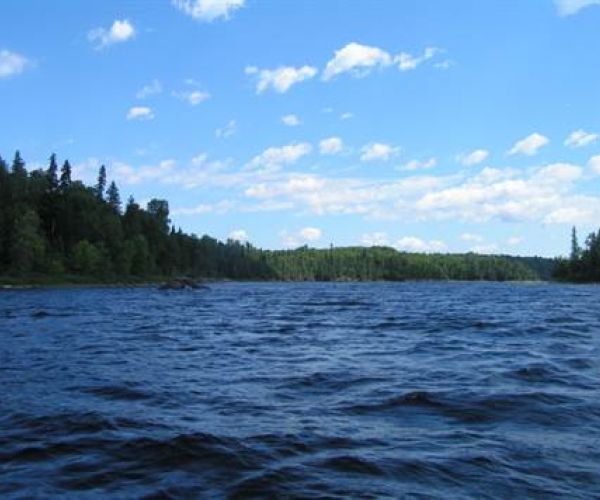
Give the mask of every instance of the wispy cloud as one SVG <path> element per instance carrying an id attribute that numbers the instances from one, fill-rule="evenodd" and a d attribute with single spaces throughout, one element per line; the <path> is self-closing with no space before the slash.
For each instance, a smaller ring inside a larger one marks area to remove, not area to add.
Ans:
<path id="1" fill-rule="evenodd" d="M 126 116 L 127 120 L 138 120 L 140 121 L 151 120 L 154 118 L 154 114 L 151 108 L 143 106 L 134 106 L 129 109 Z"/>
<path id="2" fill-rule="evenodd" d="M 555 4 L 559 15 L 563 17 L 577 14 L 579 12 L 583 9 L 596 5 L 600 5 L 600 0 L 555 0 Z"/>
<path id="3" fill-rule="evenodd" d="M 534 133 L 523 139 L 516 142 L 513 146 L 508 152 L 509 155 L 522 154 L 528 156 L 532 156 L 537 154 L 540 148 L 546 145 L 550 142 L 548 138 L 538 133 Z"/>
<path id="4" fill-rule="evenodd" d="M 141 99 L 145 99 L 151 96 L 160 94 L 162 91 L 162 85 L 160 81 L 155 79 L 150 83 L 143 86 L 136 94 L 136 98 Z"/>
<path id="5" fill-rule="evenodd" d="M 22 73 L 32 65 L 31 61 L 24 56 L 20 54 L 6 50 L 0 50 L 0 78 L 5 78 L 17 75 Z"/>

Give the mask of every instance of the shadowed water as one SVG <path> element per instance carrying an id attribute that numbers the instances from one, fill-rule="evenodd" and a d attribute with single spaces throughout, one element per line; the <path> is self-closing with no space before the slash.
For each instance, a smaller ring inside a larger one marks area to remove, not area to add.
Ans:
<path id="1" fill-rule="evenodd" d="M 195 292 L 160 292 L 153 289 L 73 289 L 1 292 L 0 299 L 0 494 L 3 498 L 66 495 L 77 497 L 193 497 L 197 496 L 344 497 L 507 497 L 512 496 L 588 498 L 600 495 L 600 288 L 592 286 L 456 283 L 338 284 L 223 284 Z"/>

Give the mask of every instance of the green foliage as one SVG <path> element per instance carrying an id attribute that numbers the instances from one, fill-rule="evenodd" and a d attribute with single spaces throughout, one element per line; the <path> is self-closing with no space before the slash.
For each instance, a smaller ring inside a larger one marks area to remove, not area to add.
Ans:
<path id="1" fill-rule="evenodd" d="M 144 210 L 130 197 L 123 213 L 119 189 L 113 181 L 106 190 L 107 171 L 103 165 L 100 169 L 96 185 L 92 188 L 71 179 L 71 165 L 66 160 L 57 179 L 57 158 L 52 154 L 48 169 L 27 172 L 24 161 L 17 151 L 10 170 L 0 156 L 0 274 L 18 277 L 32 272 L 47 276 L 69 274 L 103 280 L 185 275 L 197 277 L 266 280 L 391 280 L 416 279 L 510 280 L 546 278 L 553 262 L 547 259 L 498 256 L 422 254 L 410 254 L 383 247 L 368 248 L 358 247 L 319 249 L 302 248 L 286 251 L 266 251 L 232 240 L 222 242 L 208 236 L 189 235 L 171 226 L 168 201 L 153 198 Z M 587 242 L 596 249 L 600 245 L 600 238 L 595 236 Z M 590 256 L 584 251 L 581 255 L 590 260 Z"/>
<path id="2" fill-rule="evenodd" d="M 555 278 L 562 281 L 583 282 L 600 282 L 600 229 L 597 233 L 591 232 L 586 239 L 584 248 L 580 247 L 578 242 L 576 229 L 573 227 L 571 237 L 571 251 L 568 259 L 560 259 L 557 264 L 554 273 Z"/>

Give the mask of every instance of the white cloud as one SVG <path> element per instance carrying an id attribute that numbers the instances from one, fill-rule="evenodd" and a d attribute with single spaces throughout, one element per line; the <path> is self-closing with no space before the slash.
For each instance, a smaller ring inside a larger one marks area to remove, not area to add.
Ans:
<path id="1" fill-rule="evenodd" d="M 355 76 L 363 76 L 367 74 L 374 68 L 388 66 L 392 64 L 393 60 L 392 56 L 388 53 L 380 48 L 352 42 L 335 52 L 334 56 L 327 64 L 323 73 L 322 78 L 326 81 L 331 79 L 340 74 L 349 72 Z"/>
<path id="2" fill-rule="evenodd" d="M 398 65 L 398 68 L 402 71 L 412 70 L 422 63 L 434 57 L 439 51 L 439 49 L 434 47 L 429 47 L 424 50 L 422 55 L 418 56 L 414 56 L 408 53 L 403 52 L 394 58 L 394 62 Z"/>
<path id="3" fill-rule="evenodd" d="M 208 213 L 222 215 L 228 213 L 235 207 L 235 203 L 229 200 L 223 200 L 213 204 L 200 204 L 194 207 L 188 208 L 176 208 L 171 211 L 172 215 L 179 216 L 190 216 L 208 214 Z"/>
<path id="4" fill-rule="evenodd" d="M 122 43 L 133 38 L 136 34 L 136 31 L 133 25 L 127 20 L 115 20 L 109 29 L 101 28 L 92 29 L 88 34 L 88 40 L 95 44 L 95 49 L 101 49 L 117 43 Z"/>
<path id="5" fill-rule="evenodd" d="M 559 15 L 564 17 L 576 14 L 581 10 L 588 7 L 595 5 L 600 5 L 600 0 L 555 0 L 555 4 Z"/>
<path id="6" fill-rule="evenodd" d="M 191 90 L 189 91 L 185 91 L 173 92 L 173 95 L 178 98 L 185 101 L 192 106 L 196 106 L 201 103 L 209 99 L 210 99 L 211 95 L 207 92 L 202 91 L 198 90 Z"/>
<path id="7" fill-rule="evenodd" d="M 584 130 L 580 129 L 571 133 L 564 142 L 564 145 L 571 148 L 578 148 L 593 144 L 595 142 L 598 140 L 598 134 L 585 132 Z"/>
<path id="8" fill-rule="evenodd" d="M 244 167 L 248 170 L 277 171 L 284 165 L 288 165 L 296 163 L 299 159 L 311 152 L 312 146 L 307 143 L 295 143 L 280 147 L 272 147 L 268 148 L 254 158 Z"/>
<path id="9" fill-rule="evenodd" d="M 290 233 L 286 230 L 280 232 L 281 241 L 283 246 L 287 248 L 294 248 L 310 242 L 316 241 L 322 237 L 322 232 L 320 229 L 312 227 L 307 227 L 293 233 Z"/>
<path id="10" fill-rule="evenodd" d="M 517 246 L 521 244 L 522 242 L 522 238 L 517 236 L 511 236 L 513 237 L 509 237 L 506 241 L 506 244 L 510 246 Z"/>
<path id="11" fill-rule="evenodd" d="M 236 133 L 237 129 L 237 125 L 236 120 L 231 120 L 223 127 L 215 130 L 215 135 L 217 138 L 221 138 L 225 139 L 230 137 Z"/>
<path id="12" fill-rule="evenodd" d="M 451 59 L 447 59 L 440 62 L 438 62 L 433 65 L 435 69 L 445 70 L 449 69 L 455 65 L 454 61 L 450 60 Z"/>
<path id="13" fill-rule="evenodd" d="M 255 75 L 257 80 L 256 89 L 256 93 L 262 93 L 270 88 L 279 93 L 285 93 L 294 85 L 303 81 L 311 79 L 317 75 L 317 68 L 306 65 L 298 68 L 288 66 L 284 66 L 274 69 L 259 69 L 253 66 L 246 67 L 245 72 L 248 75 Z"/>
<path id="14" fill-rule="evenodd" d="M 249 237 L 247 231 L 243 229 L 238 229 L 231 231 L 228 236 L 229 239 L 241 242 L 245 242 L 248 241 Z"/>
<path id="15" fill-rule="evenodd" d="M 395 64 L 399 70 L 404 71 L 416 69 L 419 65 L 435 56 L 441 50 L 435 47 L 427 47 L 421 55 L 412 55 L 406 52 L 402 52 L 395 56 L 384 50 L 378 47 L 365 45 L 354 42 L 348 44 L 334 53 L 334 57 L 327 63 L 322 75 L 322 79 L 326 81 L 330 80 L 343 73 L 349 73 L 356 77 L 362 77 L 367 75 L 377 68 L 384 68 Z"/>
<path id="16" fill-rule="evenodd" d="M 496 252 L 498 248 L 496 244 L 485 244 L 483 245 L 477 245 L 471 248 L 470 251 L 479 254 L 492 254 Z"/>
<path id="17" fill-rule="evenodd" d="M 483 237 L 479 235 L 470 233 L 464 233 L 460 235 L 460 239 L 463 241 L 471 243 L 479 243 L 483 241 Z"/>
<path id="18" fill-rule="evenodd" d="M 161 161 L 158 165 L 149 165 L 136 168 L 128 164 L 120 162 L 114 162 L 111 166 L 112 171 L 121 184 L 136 185 L 146 181 L 161 180 L 172 174 L 176 166 L 175 160 L 171 159 Z"/>
<path id="19" fill-rule="evenodd" d="M 426 160 L 419 160 L 413 159 L 404 164 L 399 167 L 399 170 L 410 171 L 431 169 L 437 165 L 437 160 L 433 157 Z"/>
<path id="20" fill-rule="evenodd" d="M 353 117 L 354 116 L 353 113 L 349 112 L 345 112 L 340 115 L 340 120 L 347 120 Z"/>
<path id="21" fill-rule="evenodd" d="M 142 87 L 136 94 L 136 98 L 141 99 L 145 99 L 151 96 L 159 94 L 162 92 L 162 85 L 158 79 L 154 79 L 151 83 Z"/>
<path id="22" fill-rule="evenodd" d="M 368 246 L 387 246 L 389 241 L 387 233 L 383 232 L 375 232 L 371 233 L 366 233 L 362 235 L 361 240 L 361 244 Z"/>
<path id="23" fill-rule="evenodd" d="M 281 119 L 282 123 L 287 126 L 292 127 L 294 127 L 300 125 L 301 123 L 300 119 L 294 114 L 287 114 L 289 115 L 284 115 Z"/>
<path id="24" fill-rule="evenodd" d="M 148 107 L 142 106 L 135 106 L 130 108 L 126 116 L 127 120 L 153 120 L 154 116 L 152 109 Z"/>
<path id="25" fill-rule="evenodd" d="M 515 143 L 514 145 L 508 152 L 509 155 L 519 154 L 523 154 L 528 156 L 532 156 L 536 154 L 540 148 L 546 145 L 550 142 L 548 138 L 538 133 L 533 133 L 527 137 Z"/>
<path id="26" fill-rule="evenodd" d="M 314 227 L 306 227 L 301 229 L 299 234 L 303 240 L 307 241 L 314 241 L 319 240 L 322 236 L 322 230 Z"/>
<path id="27" fill-rule="evenodd" d="M 337 137 L 330 137 L 325 139 L 324 139 L 319 142 L 319 148 L 320 154 L 325 155 L 333 155 L 337 154 L 341 152 L 343 148 L 343 142 L 341 138 Z"/>
<path id="28" fill-rule="evenodd" d="M 377 161 L 386 161 L 390 159 L 390 157 L 397 153 L 400 149 L 398 147 L 394 147 L 388 144 L 380 143 L 372 143 L 364 146 L 361 150 L 362 154 L 360 158 L 362 162 Z"/>
<path id="29" fill-rule="evenodd" d="M 425 241 L 414 236 L 408 236 L 399 239 L 394 245 L 397 249 L 409 252 L 439 252 L 444 250 L 448 247 L 443 241 L 435 240 Z"/>
<path id="30" fill-rule="evenodd" d="M 458 159 L 464 166 L 471 166 L 476 165 L 486 160 L 489 155 L 489 151 L 482 149 L 478 149 L 464 155 L 460 155 Z"/>
<path id="31" fill-rule="evenodd" d="M 220 18 L 227 20 L 233 12 L 243 7 L 246 0 L 172 0 L 172 4 L 181 11 L 199 21 L 210 22 Z"/>
<path id="32" fill-rule="evenodd" d="M 591 157 L 588 162 L 588 167 L 591 168 L 594 173 L 600 175 L 600 155 L 596 155 L 592 157 Z"/>
<path id="33" fill-rule="evenodd" d="M 5 78 L 19 74 L 25 71 L 32 63 L 25 57 L 19 54 L 6 50 L 0 50 L 0 78 Z"/>

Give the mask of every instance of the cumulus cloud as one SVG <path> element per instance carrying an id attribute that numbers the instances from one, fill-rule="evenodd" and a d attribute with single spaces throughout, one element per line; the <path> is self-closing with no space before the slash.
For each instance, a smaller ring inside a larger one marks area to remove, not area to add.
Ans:
<path id="1" fill-rule="evenodd" d="M 377 47 L 364 45 L 354 42 L 348 44 L 334 53 L 334 57 L 327 63 L 324 71 L 322 77 L 325 81 L 330 80 L 336 76 L 343 73 L 349 72 L 355 76 L 364 76 L 377 67 L 390 66 L 393 62 L 393 57 L 387 52 Z"/>
<path id="2" fill-rule="evenodd" d="M 408 236 L 399 239 L 394 245 L 397 249 L 409 252 L 440 252 L 446 249 L 447 245 L 441 240 L 434 240 L 426 241 L 414 236 Z"/>
<path id="3" fill-rule="evenodd" d="M 384 50 L 378 47 L 360 44 L 361 43 L 351 42 L 335 52 L 333 58 L 328 61 L 322 75 L 323 81 L 328 81 L 341 74 L 348 73 L 356 77 L 362 77 L 367 75 L 374 70 L 396 65 L 400 71 L 405 71 L 416 69 L 419 65 L 435 56 L 441 50 L 435 47 L 427 47 L 421 55 L 413 55 L 406 52 L 402 52 L 395 56 Z"/>
<path id="4" fill-rule="evenodd" d="M 319 142 L 319 148 L 320 154 L 325 155 L 335 155 L 341 152 L 343 148 L 343 142 L 341 138 L 337 137 L 330 137 L 324 139 Z"/>
<path id="5" fill-rule="evenodd" d="M 130 108 L 126 116 L 127 120 L 137 120 L 141 121 L 148 120 L 153 120 L 154 116 L 152 109 L 148 107 L 142 106 L 135 106 Z"/>
<path id="6" fill-rule="evenodd" d="M 489 155 L 489 151 L 482 149 L 477 149 L 469 153 L 459 156 L 458 159 L 462 165 L 467 166 L 471 166 L 476 165 L 486 160 Z"/>
<path id="7" fill-rule="evenodd" d="M 394 147 L 388 144 L 382 143 L 371 143 L 364 146 L 361 150 L 362 153 L 360 158 L 362 162 L 377 161 L 386 161 L 390 159 L 390 157 L 397 153 L 400 149 L 398 147 Z"/>
<path id="8" fill-rule="evenodd" d="M 151 83 L 144 86 L 136 93 L 136 98 L 141 99 L 145 99 L 151 96 L 159 94 L 162 92 L 162 85 L 160 81 L 155 78 Z"/>
<path id="9" fill-rule="evenodd" d="M 215 136 L 218 138 L 226 139 L 232 136 L 236 133 L 237 129 L 237 125 L 236 120 L 231 119 L 224 127 L 215 130 Z"/>
<path id="10" fill-rule="evenodd" d="M 595 174 L 599 174 L 600 176 L 600 155 L 596 155 L 592 157 L 591 157 L 588 162 L 588 166 Z"/>
<path id="11" fill-rule="evenodd" d="M 600 5 L 600 0 L 555 0 L 555 4 L 559 15 L 563 17 L 572 15 L 576 14 L 583 9 L 592 6 L 596 5 Z"/>
<path id="12" fill-rule="evenodd" d="M 172 3 L 177 9 L 199 21 L 206 22 L 211 22 L 221 18 L 225 20 L 229 19 L 232 13 L 244 6 L 246 0 L 172 0 Z"/>
<path id="13" fill-rule="evenodd" d="M 294 127 L 300 125 L 301 123 L 300 119 L 294 114 L 287 114 L 289 115 L 284 115 L 281 119 L 282 123 L 287 126 L 292 127 Z"/>
<path id="14" fill-rule="evenodd" d="M 229 239 L 241 242 L 245 242 L 248 241 L 249 237 L 247 231 L 243 229 L 238 229 L 231 231 L 228 236 Z"/>
<path id="15" fill-rule="evenodd" d="M 431 169 L 437 165 L 437 160 L 433 157 L 426 160 L 419 160 L 413 159 L 404 164 L 399 167 L 399 170 L 410 171 Z"/>
<path id="16" fill-rule="evenodd" d="M 578 148 L 593 144 L 598 140 L 598 134 L 585 132 L 584 130 L 581 129 L 574 131 L 568 136 L 564 142 L 564 145 L 571 148 Z"/>
<path id="17" fill-rule="evenodd" d="M 285 93 L 295 84 L 311 79 L 317 75 L 317 68 L 306 65 L 301 67 L 283 66 L 273 69 L 260 69 L 254 66 L 246 67 L 245 74 L 256 77 L 256 92 L 260 94 L 271 88 L 279 93 Z"/>
<path id="18" fill-rule="evenodd" d="M 254 158 L 244 167 L 248 170 L 277 171 L 284 165 L 290 165 L 295 163 L 304 156 L 310 153 L 312 149 L 311 145 L 307 143 L 295 143 L 279 147 L 272 147 L 268 148 Z"/>
<path id="19" fill-rule="evenodd" d="M 534 133 L 521 140 L 517 141 L 514 145 L 508 152 L 509 155 L 521 154 L 529 156 L 532 156 L 536 154 L 540 148 L 546 145 L 550 142 L 548 138 L 538 133 Z"/>
<path id="20" fill-rule="evenodd" d="M 361 240 L 361 244 L 368 246 L 387 246 L 389 241 L 388 234 L 385 232 L 375 232 L 371 233 L 366 233 L 362 235 Z"/>
<path id="21" fill-rule="evenodd" d="M 17 53 L 6 50 L 0 50 L 0 78 L 6 78 L 23 73 L 27 68 L 31 66 L 31 62 L 24 56 Z"/>
<path id="22" fill-rule="evenodd" d="M 314 227 L 306 227 L 302 229 L 301 229 L 299 233 L 302 238 L 307 241 L 315 241 L 320 239 L 322 235 L 322 230 Z"/>
<path id="23" fill-rule="evenodd" d="M 95 48 L 99 50 L 112 45 L 125 42 L 135 37 L 136 31 L 133 25 L 127 20 L 115 20 L 110 28 L 95 28 L 88 33 L 88 39 L 91 43 L 95 44 Z"/>

